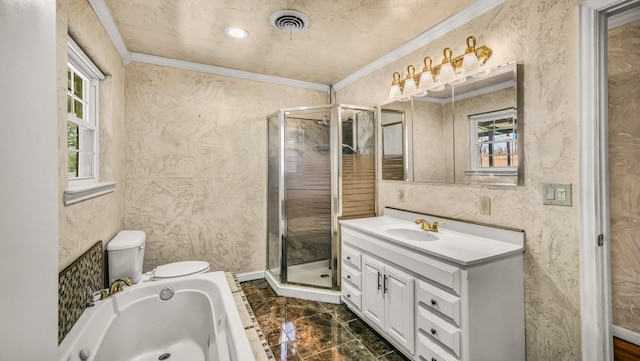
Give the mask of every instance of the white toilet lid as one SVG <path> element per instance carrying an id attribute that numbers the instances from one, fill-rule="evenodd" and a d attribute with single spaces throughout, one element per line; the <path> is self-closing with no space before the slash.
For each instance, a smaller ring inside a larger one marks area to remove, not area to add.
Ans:
<path id="1" fill-rule="evenodd" d="M 209 271 L 210 267 L 208 262 L 200 261 L 184 261 L 180 262 L 176 262 L 158 266 L 155 270 L 153 277 L 154 279 L 171 278 L 184 276 L 199 273 L 205 272 Z"/>

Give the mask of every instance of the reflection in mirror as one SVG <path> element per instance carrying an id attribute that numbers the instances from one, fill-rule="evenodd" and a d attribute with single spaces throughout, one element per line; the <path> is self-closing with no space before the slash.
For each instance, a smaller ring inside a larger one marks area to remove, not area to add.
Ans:
<path id="1" fill-rule="evenodd" d="M 468 78 L 467 82 L 454 86 L 455 101 L 453 114 L 455 131 L 455 181 L 462 183 L 492 183 L 518 185 L 518 133 L 516 63 L 511 63 L 492 70 L 488 76 L 481 78 Z"/>
<path id="2" fill-rule="evenodd" d="M 491 69 L 490 73 L 483 77 L 468 77 L 464 83 L 436 91 L 429 91 L 426 96 L 413 98 L 412 125 L 412 137 L 413 181 L 424 182 L 518 184 L 518 166 L 521 161 L 518 132 L 517 77 L 517 67 L 514 62 Z"/>
<path id="3" fill-rule="evenodd" d="M 380 113 L 382 136 L 382 179 L 389 180 L 406 180 L 405 153 L 406 141 L 405 143 L 406 118 L 407 110 L 410 109 L 410 102 L 396 102 L 385 105 L 381 108 Z"/>
<path id="4" fill-rule="evenodd" d="M 413 121 L 413 167 L 414 181 L 425 182 L 450 183 L 454 182 L 454 131 L 452 113 L 452 106 L 453 94 L 451 85 L 446 85 L 443 89 L 436 91 L 430 91 L 426 96 L 414 98 L 412 117 Z"/>

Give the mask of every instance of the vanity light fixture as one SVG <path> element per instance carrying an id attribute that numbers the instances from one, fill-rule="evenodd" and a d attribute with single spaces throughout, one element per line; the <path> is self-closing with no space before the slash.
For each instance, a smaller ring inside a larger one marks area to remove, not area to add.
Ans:
<path id="1" fill-rule="evenodd" d="M 444 57 L 442 63 L 432 67 L 432 59 L 428 56 L 424 58 L 424 69 L 420 74 L 416 75 L 414 65 L 408 65 L 406 79 L 401 80 L 401 74 L 396 71 L 393 75 L 394 79 L 390 93 L 389 100 L 409 100 L 411 96 L 422 96 L 426 95 L 428 91 L 436 91 L 444 89 L 446 84 L 456 85 L 464 82 L 468 76 L 477 77 L 487 75 L 490 70 L 484 66 L 492 55 L 492 50 L 486 46 L 476 47 L 476 38 L 470 35 L 466 40 L 466 48 L 464 54 L 454 57 L 452 49 L 448 47 L 443 50 Z"/>
<path id="2" fill-rule="evenodd" d="M 416 83 L 415 72 L 415 68 L 412 64 L 407 67 L 407 75 L 404 81 L 404 85 L 402 88 L 403 96 L 398 100 L 403 101 L 409 101 L 411 98 L 410 94 L 415 94 L 418 90 Z"/>
<path id="3" fill-rule="evenodd" d="M 247 38 L 249 34 L 246 30 L 238 27 L 227 27 L 224 31 L 227 36 L 238 39 Z"/>
<path id="4" fill-rule="evenodd" d="M 402 96 L 401 81 L 401 76 L 399 72 L 394 72 L 393 75 L 393 80 L 390 91 L 389 96 L 389 100 L 394 100 L 398 99 Z"/>

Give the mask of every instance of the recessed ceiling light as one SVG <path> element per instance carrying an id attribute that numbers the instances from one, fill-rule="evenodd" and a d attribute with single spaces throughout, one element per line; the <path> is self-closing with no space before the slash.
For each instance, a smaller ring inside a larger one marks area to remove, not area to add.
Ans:
<path id="1" fill-rule="evenodd" d="M 237 27 L 229 27 L 225 29 L 225 34 L 231 37 L 236 38 L 245 38 L 249 35 L 247 31 L 241 28 Z"/>

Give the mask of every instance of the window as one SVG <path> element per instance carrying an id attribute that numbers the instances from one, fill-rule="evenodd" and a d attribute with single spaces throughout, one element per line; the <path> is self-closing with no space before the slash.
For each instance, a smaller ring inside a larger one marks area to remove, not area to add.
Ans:
<path id="1" fill-rule="evenodd" d="M 105 77 L 70 37 L 68 43 L 69 50 L 67 74 L 67 140 L 68 178 L 70 182 L 97 182 L 98 176 L 98 110 L 99 80 Z"/>
<path id="2" fill-rule="evenodd" d="M 66 205 L 113 191 L 115 182 L 99 182 L 99 156 L 99 82 L 106 77 L 102 73 L 72 39 L 68 36 L 68 56 L 66 102 L 67 114 L 67 160 L 68 188 L 64 193 L 64 201 Z"/>
<path id="3" fill-rule="evenodd" d="M 471 171 L 467 173 L 504 173 L 505 175 L 516 174 L 518 163 L 517 148 L 517 119 L 516 110 L 512 108 L 503 110 L 469 116 L 471 131 Z"/>

